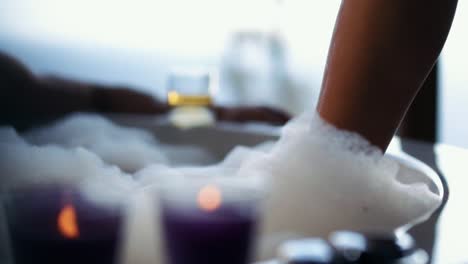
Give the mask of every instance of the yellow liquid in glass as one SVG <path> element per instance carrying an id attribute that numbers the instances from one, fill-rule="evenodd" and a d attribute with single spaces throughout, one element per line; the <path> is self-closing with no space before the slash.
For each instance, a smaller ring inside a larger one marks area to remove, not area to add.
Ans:
<path id="1" fill-rule="evenodd" d="M 212 103 L 212 98 L 208 95 L 184 95 L 179 93 L 175 91 L 169 91 L 167 95 L 168 104 L 171 106 L 204 106 L 211 105 Z"/>

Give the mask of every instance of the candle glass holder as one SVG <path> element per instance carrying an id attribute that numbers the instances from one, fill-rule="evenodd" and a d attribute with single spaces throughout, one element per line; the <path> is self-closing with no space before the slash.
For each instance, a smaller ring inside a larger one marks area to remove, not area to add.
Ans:
<path id="1" fill-rule="evenodd" d="M 117 262 L 117 253 L 120 242 L 123 213 L 122 206 L 101 206 L 87 199 L 74 188 L 63 186 L 34 186 L 10 191 L 4 195 L 3 201 L 9 232 L 12 253 L 15 263 L 19 264 L 32 263 L 47 263 L 51 264 L 60 263 L 98 263 L 109 264 Z"/>
<path id="2" fill-rule="evenodd" d="M 216 263 L 233 264 L 248 264 L 253 251 L 255 234 L 260 218 L 262 199 L 264 195 L 263 185 L 258 179 L 237 177 L 212 177 L 186 176 L 184 177 L 176 177 L 165 182 L 159 193 L 160 200 L 162 230 L 165 238 L 167 262 L 173 264 L 212 264 Z"/>

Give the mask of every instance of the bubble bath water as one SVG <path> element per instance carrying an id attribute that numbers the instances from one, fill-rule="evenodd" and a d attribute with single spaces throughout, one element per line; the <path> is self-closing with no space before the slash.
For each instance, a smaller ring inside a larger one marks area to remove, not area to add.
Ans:
<path id="1" fill-rule="evenodd" d="M 132 195 L 142 192 L 146 187 L 157 185 L 162 175 L 223 175 L 220 177 L 247 177 L 254 174 L 260 175 L 268 182 L 269 190 L 262 229 L 264 233 L 277 234 L 266 238 L 268 243 L 275 243 L 276 239 L 297 234 L 312 236 L 324 236 L 335 229 L 372 230 L 389 231 L 420 218 L 429 216 L 440 204 L 442 197 L 430 191 L 426 183 L 404 184 L 397 179 L 399 165 L 387 157 L 357 134 L 339 130 L 324 122 L 314 113 L 305 113 L 291 121 L 283 128 L 279 140 L 262 144 L 256 147 L 237 146 L 220 162 L 211 166 L 203 167 L 195 165 L 201 160 L 205 162 L 215 160 L 208 150 L 194 146 L 174 146 L 163 144 L 150 132 L 142 129 L 119 126 L 100 116 L 87 114 L 74 114 L 49 126 L 19 134 L 10 127 L 0 127 L 0 156 L 1 186 L 3 190 L 31 184 L 45 184 L 64 183 L 76 186 L 90 199 L 102 204 L 129 199 Z"/>

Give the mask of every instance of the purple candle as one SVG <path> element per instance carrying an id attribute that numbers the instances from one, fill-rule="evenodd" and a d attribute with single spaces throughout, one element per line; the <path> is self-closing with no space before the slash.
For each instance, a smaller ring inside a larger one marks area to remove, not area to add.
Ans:
<path id="1" fill-rule="evenodd" d="M 184 197 L 178 200 L 162 199 L 162 223 L 165 237 L 168 260 L 170 264 L 243 264 L 248 263 L 252 247 L 258 216 L 258 204 L 252 199 L 236 200 L 223 196 L 221 187 L 209 184 L 200 188 L 196 195 L 183 195 Z"/>
<path id="2" fill-rule="evenodd" d="M 116 251 L 120 239 L 121 211 L 116 208 L 111 209 L 98 206 L 83 198 L 78 192 L 66 190 L 62 187 L 53 187 L 37 187 L 15 193 L 9 197 L 5 205 L 14 259 L 16 264 L 31 263 L 46 263 L 50 264 L 61 263 L 79 264 L 86 263 L 115 263 Z"/>

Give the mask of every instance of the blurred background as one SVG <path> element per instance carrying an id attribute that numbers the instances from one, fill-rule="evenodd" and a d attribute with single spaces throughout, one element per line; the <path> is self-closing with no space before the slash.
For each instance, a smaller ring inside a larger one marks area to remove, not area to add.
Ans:
<path id="1" fill-rule="evenodd" d="M 283 1 L 277 0 L 200 0 L 196 1 L 166 0 L 0 0 L 0 51 L 13 55 L 24 63 L 37 74 L 52 74 L 70 78 L 109 84 L 125 84 L 160 98 L 166 97 L 168 75 L 174 67 L 201 68 L 212 73 L 214 84 L 212 88 L 215 101 L 219 104 L 265 104 L 275 106 L 296 114 L 313 107 L 318 97 L 328 49 L 336 16 L 341 0 L 320 1 L 298 0 Z M 465 49 L 468 45 L 465 28 L 468 23 L 468 2 L 460 1 L 452 30 L 438 65 L 430 78 L 426 95 L 415 104 L 410 127 L 432 132 L 427 135 L 414 134 L 416 138 L 468 147 L 468 122 L 463 121 L 468 114 L 468 53 Z"/>

